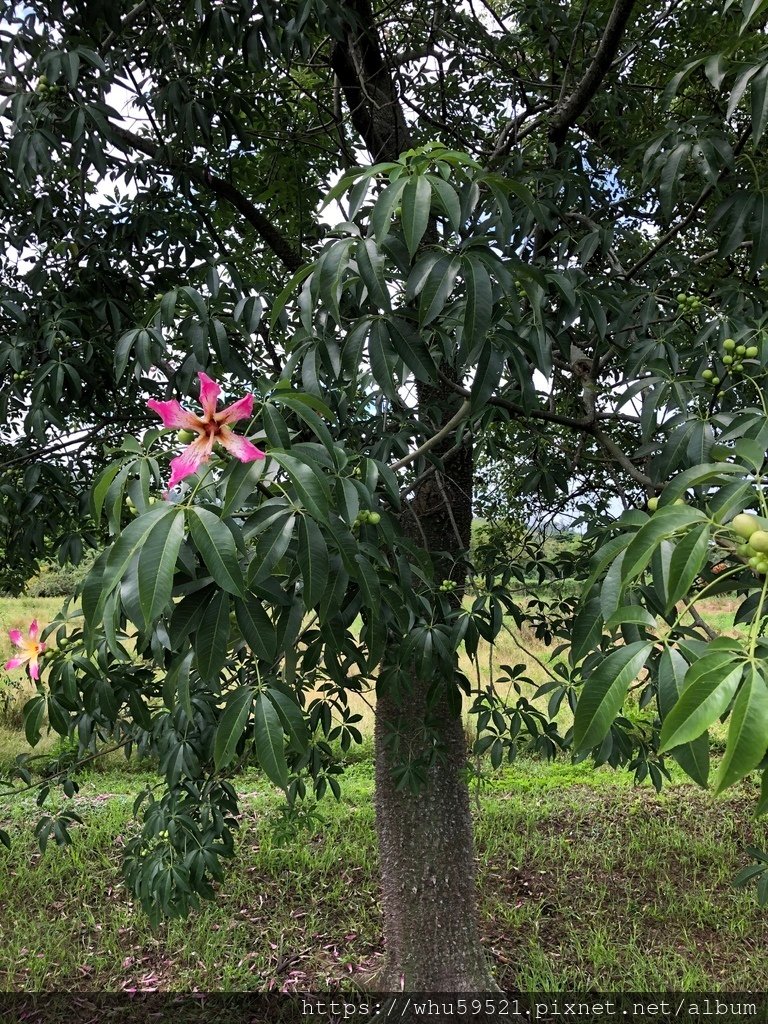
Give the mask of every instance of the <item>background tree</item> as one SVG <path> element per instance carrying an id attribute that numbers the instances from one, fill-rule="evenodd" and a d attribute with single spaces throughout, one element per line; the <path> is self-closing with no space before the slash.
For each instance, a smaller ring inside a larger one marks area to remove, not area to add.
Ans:
<path id="1" fill-rule="evenodd" d="M 7 235 L 2 264 L 3 540 L 8 584 L 18 584 L 44 552 L 77 559 L 82 545 L 109 542 L 81 591 L 82 624 L 70 609 L 50 628 L 46 687 L 26 708 L 31 739 L 45 720 L 89 749 L 105 736 L 158 753 L 168 792 L 145 806 L 143 833 L 128 850 L 128 880 L 152 913 L 184 913 L 221 875 L 220 858 L 231 852 L 236 796 L 228 776 L 250 750 L 291 799 L 339 787 L 328 738 L 355 739 L 346 693 L 376 684 L 377 805 L 388 960 L 381 986 L 486 990 L 493 982 L 476 934 L 462 698 L 456 651 L 497 635 L 505 609 L 520 615 L 502 574 L 467 586 L 475 449 L 527 460 L 524 488 L 540 508 L 587 488 L 598 500 L 589 536 L 605 532 L 613 487 L 625 503 L 662 494 L 658 513 L 625 512 L 598 553 L 574 627 L 569 666 L 548 685 L 551 712 L 584 689 L 572 733 L 564 737 L 527 701 L 503 710 L 489 693 L 474 693 L 482 749 L 512 752 L 523 734 L 550 751 L 562 743 L 661 781 L 664 748 L 704 782 L 703 731 L 734 704 L 721 788 L 758 764 L 765 752 L 762 561 L 724 522 L 763 499 L 764 268 L 768 246 L 761 143 L 768 114 L 765 4 L 527 3 L 370 5 L 366 0 L 109 3 L 83 8 L 42 2 L 6 8 L 2 30 L 4 172 L 0 175 Z M 244 464 L 217 454 L 162 504 L 174 442 L 146 407 L 147 397 L 195 404 L 199 372 L 221 381 L 234 399 L 253 392 L 255 420 L 241 425 L 269 458 Z M 751 623 L 746 645 L 713 639 L 677 605 L 689 595 L 728 587 L 747 595 L 740 616 Z M 620 715 L 629 687 L 639 676 L 646 718 L 638 724 Z M 40 834 L 66 835 L 66 820 L 49 816 Z"/>

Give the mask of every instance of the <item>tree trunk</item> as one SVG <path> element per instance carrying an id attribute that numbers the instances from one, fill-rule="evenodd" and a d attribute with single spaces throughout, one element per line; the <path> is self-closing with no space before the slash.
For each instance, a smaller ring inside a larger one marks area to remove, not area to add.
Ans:
<path id="1" fill-rule="evenodd" d="M 376 720 L 376 810 L 382 878 L 386 963 L 376 986 L 380 991 L 485 992 L 496 990 L 478 935 L 475 893 L 475 863 L 468 788 L 465 776 L 467 753 L 461 716 L 451 712 L 446 700 L 429 710 L 429 721 L 440 753 L 428 773 L 427 783 L 418 794 L 396 787 L 392 774 L 406 754 L 415 758 L 426 742 L 424 735 L 428 681 L 416 680 L 407 695 L 378 692 Z M 362 137 L 374 161 L 395 160 L 412 142 L 391 72 L 386 63 L 371 0 L 345 0 L 348 30 L 333 48 L 331 63 L 349 109 L 352 123 Z M 433 474 L 419 486 L 403 515 L 403 525 L 414 540 L 431 552 L 449 553 L 437 572 L 457 582 L 456 600 L 460 601 L 465 569 L 450 556 L 470 547 L 472 511 L 472 446 L 466 445 L 449 458 L 443 472 Z M 419 417 L 436 431 L 454 415 L 459 404 L 453 391 L 443 385 L 418 385 Z M 433 450 L 435 455 L 445 454 L 455 441 L 454 435 Z M 389 741 L 395 731 L 400 739 L 396 750 Z"/>
<path id="2" fill-rule="evenodd" d="M 445 751 L 429 773 L 428 785 L 417 794 L 395 788 L 391 769 L 399 762 L 388 741 L 393 728 L 398 728 L 402 746 L 409 741 L 418 749 L 424 715 L 425 686 L 417 683 L 406 707 L 384 694 L 377 701 L 376 728 L 376 815 L 380 854 L 386 949 L 385 967 L 377 984 L 383 991 L 454 992 L 488 992 L 496 989 L 478 937 L 475 891 L 475 869 L 469 795 L 465 775 L 467 753 L 462 721 L 443 706 L 433 719 Z"/>

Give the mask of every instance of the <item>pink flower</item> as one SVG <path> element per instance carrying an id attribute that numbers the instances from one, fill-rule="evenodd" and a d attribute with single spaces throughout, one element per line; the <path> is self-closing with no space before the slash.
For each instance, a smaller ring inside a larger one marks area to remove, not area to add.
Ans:
<path id="1" fill-rule="evenodd" d="M 216 408 L 221 391 L 217 383 L 204 373 L 199 371 L 200 389 L 200 399 L 203 409 L 203 417 L 184 410 L 177 400 L 166 401 L 148 400 L 148 406 L 161 417 L 165 427 L 190 431 L 198 435 L 171 464 L 172 471 L 168 487 L 172 488 L 186 477 L 196 472 L 208 459 L 215 443 L 220 444 L 244 463 L 265 458 L 265 454 L 245 438 L 234 433 L 227 425 L 251 417 L 254 399 L 252 393 L 218 412 Z"/>
<path id="2" fill-rule="evenodd" d="M 28 663 L 30 677 L 35 680 L 39 679 L 39 671 L 38 656 L 45 650 L 46 645 L 37 640 L 39 632 L 37 620 L 33 620 L 29 626 L 28 637 L 24 637 L 20 630 L 15 629 L 9 630 L 9 637 L 13 645 L 20 649 L 20 654 L 5 663 L 5 669 L 10 670 L 18 668 Z"/>

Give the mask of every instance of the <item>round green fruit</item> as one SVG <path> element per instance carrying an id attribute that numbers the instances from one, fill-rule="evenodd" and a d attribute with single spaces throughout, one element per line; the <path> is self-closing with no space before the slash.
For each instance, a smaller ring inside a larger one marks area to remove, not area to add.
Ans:
<path id="1" fill-rule="evenodd" d="M 759 351 L 756 346 L 751 346 L 746 348 L 745 354 L 747 358 L 753 359 L 758 357 Z"/>
<path id="2" fill-rule="evenodd" d="M 654 512 L 658 507 L 659 499 L 656 497 L 652 497 L 648 499 L 647 504 L 649 511 Z"/>
<path id="3" fill-rule="evenodd" d="M 736 349 L 736 344 L 735 340 L 731 338 L 728 338 L 723 341 L 723 350 L 726 352 L 731 352 Z"/>
<path id="4" fill-rule="evenodd" d="M 758 529 L 749 536 L 749 544 L 752 550 L 761 554 L 768 553 L 768 531 Z"/>
<path id="5" fill-rule="evenodd" d="M 749 540 L 754 533 L 759 530 L 759 523 L 756 517 L 747 513 L 740 513 L 734 517 L 731 523 L 733 530 L 742 538 Z"/>
<path id="6" fill-rule="evenodd" d="M 768 561 L 764 560 L 760 560 L 755 568 L 758 573 L 765 575 L 768 571 Z"/>
<path id="7" fill-rule="evenodd" d="M 743 557 L 747 558 L 751 556 L 751 550 L 749 544 L 745 543 L 737 546 L 736 550 L 737 554 Z"/>
<path id="8" fill-rule="evenodd" d="M 739 363 L 734 364 L 733 368 L 734 372 L 741 373 L 745 372 L 744 371 L 744 367 L 743 363 L 739 362 Z"/>
<path id="9" fill-rule="evenodd" d="M 686 503 L 685 499 L 681 498 L 674 499 L 676 500 L 671 504 L 676 505 L 685 505 Z"/>
<path id="10" fill-rule="evenodd" d="M 727 366 L 731 365 L 734 361 L 732 356 L 728 355 L 724 355 L 722 358 L 723 364 Z"/>
<path id="11" fill-rule="evenodd" d="M 371 525 L 378 525 L 381 520 L 381 515 L 377 512 L 370 512 L 368 520 Z"/>
<path id="12" fill-rule="evenodd" d="M 746 352 L 746 347 L 743 345 L 738 345 L 735 350 L 736 356 L 744 356 Z"/>
<path id="13" fill-rule="evenodd" d="M 680 292 L 677 296 L 677 302 L 681 305 L 686 304 L 688 296 L 684 293 Z"/>
<path id="14" fill-rule="evenodd" d="M 714 388 L 719 386 L 721 382 L 719 377 L 715 376 L 716 377 L 712 377 L 711 384 Z"/>
<path id="15" fill-rule="evenodd" d="M 191 443 L 198 436 L 196 432 L 184 429 L 177 431 L 177 438 L 180 443 L 185 444 Z"/>
<path id="16" fill-rule="evenodd" d="M 714 377 L 714 371 L 710 369 L 705 369 L 701 375 L 703 380 L 707 381 L 711 381 Z"/>

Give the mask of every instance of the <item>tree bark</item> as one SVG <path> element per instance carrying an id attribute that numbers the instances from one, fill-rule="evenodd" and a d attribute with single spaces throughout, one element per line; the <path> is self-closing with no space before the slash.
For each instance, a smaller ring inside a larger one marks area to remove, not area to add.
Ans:
<path id="1" fill-rule="evenodd" d="M 496 989 L 478 936 L 474 850 L 468 787 L 465 776 L 467 750 L 461 716 L 450 710 L 446 697 L 427 709 L 428 680 L 414 678 L 408 694 L 392 693 L 381 687 L 377 700 L 375 736 L 376 776 L 376 815 L 380 855 L 386 965 L 374 985 L 379 991 L 486 992 Z M 356 127 L 374 161 L 395 160 L 412 144 L 390 69 L 386 64 L 370 0 L 347 0 L 348 31 L 333 47 L 331 63 Z M 444 473 L 430 475 L 416 491 L 402 521 L 412 538 L 431 552 L 449 552 L 437 573 L 454 579 L 461 589 L 464 574 L 449 555 L 469 547 L 471 530 L 472 452 L 469 444 L 454 455 Z M 454 391 L 442 384 L 418 386 L 419 418 L 438 430 L 454 416 L 459 402 Z M 418 794 L 397 788 L 392 774 L 405 756 L 418 757 L 434 739 L 438 748 L 437 759 L 428 770 L 427 783 Z M 452 447 L 456 437 L 448 434 L 433 451 L 438 455 Z M 431 732 L 428 740 L 423 729 L 428 715 Z M 398 735 L 398 747 L 391 744 L 392 735 Z"/>

